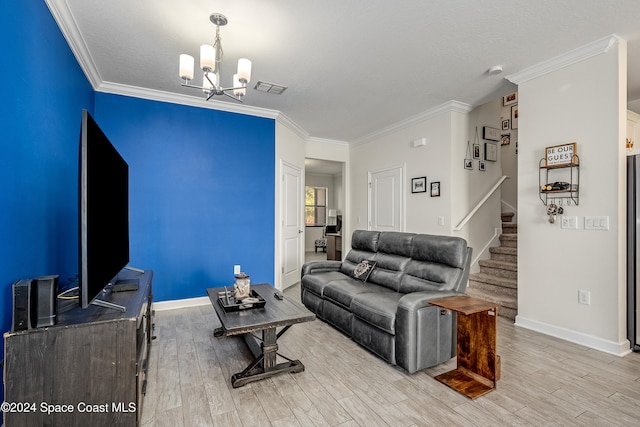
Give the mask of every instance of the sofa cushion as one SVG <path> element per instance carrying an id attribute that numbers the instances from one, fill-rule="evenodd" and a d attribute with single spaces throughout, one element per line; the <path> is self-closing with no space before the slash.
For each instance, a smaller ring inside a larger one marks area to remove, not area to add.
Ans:
<path id="1" fill-rule="evenodd" d="M 323 271 L 325 272 L 320 272 L 303 276 L 302 281 L 302 287 L 311 292 L 321 297 L 324 297 L 324 290 L 329 283 L 335 280 L 340 280 L 345 278 L 344 274 L 337 271 Z"/>
<path id="2" fill-rule="evenodd" d="M 448 266 L 461 269 L 465 267 L 467 242 L 463 239 L 458 237 L 434 235 L 416 235 L 413 239 L 411 258 L 418 261 L 424 261 L 448 265 Z"/>
<path id="3" fill-rule="evenodd" d="M 460 275 L 463 270 L 441 264 L 414 261 L 412 260 L 407 267 L 406 273 L 402 279 L 400 287 L 400 292 L 407 293 L 425 291 L 442 290 L 452 290 L 456 284 Z"/>
<path id="4" fill-rule="evenodd" d="M 376 267 L 369 279 L 369 283 L 374 283 L 385 287 L 395 291 L 399 290 L 404 271 L 410 260 L 410 258 L 398 255 L 383 253 L 378 253 L 375 258 L 376 262 Z"/>
<path id="5" fill-rule="evenodd" d="M 364 282 L 366 282 L 376 265 L 376 261 L 372 260 L 364 260 L 357 264 L 353 272 L 353 277 Z"/>
<path id="6" fill-rule="evenodd" d="M 412 257 L 412 241 L 417 234 L 400 232 L 385 232 L 380 234 L 377 251 L 389 254 L 393 254 L 408 257 Z"/>
<path id="7" fill-rule="evenodd" d="M 350 308 L 351 303 L 354 296 L 362 293 L 377 292 L 392 292 L 388 289 L 371 283 L 365 283 L 359 280 L 349 277 L 343 276 L 344 279 L 331 281 L 324 289 L 324 297 L 329 300 L 341 305 L 346 308 Z"/>
<path id="8" fill-rule="evenodd" d="M 366 251 L 371 252 L 378 252 L 378 241 L 380 236 L 380 232 L 376 231 L 360 230 L 355 230 L 352 235 L 351 245 L 353 249 Z"/>
<path id="9" fill-rule="evenodd" d="M 369 293 L 359 294 L 354 296 L 351 304 L 351 310 L 354 315 L 364 321 L 390 334 L 395 335 L 395 319 L 398 305 L 400 298 L 405 295 L 397 292 L 381 292 L 379 293 Z"/>

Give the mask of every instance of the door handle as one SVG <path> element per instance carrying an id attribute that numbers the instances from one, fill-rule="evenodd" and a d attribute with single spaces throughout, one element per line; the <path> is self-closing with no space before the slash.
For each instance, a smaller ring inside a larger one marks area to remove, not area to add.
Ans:
<path id="1" fill-rule="evenodd" d="M 299 230 L 298 232 L 299 234 L 303 233 L 303 230 Z"/>

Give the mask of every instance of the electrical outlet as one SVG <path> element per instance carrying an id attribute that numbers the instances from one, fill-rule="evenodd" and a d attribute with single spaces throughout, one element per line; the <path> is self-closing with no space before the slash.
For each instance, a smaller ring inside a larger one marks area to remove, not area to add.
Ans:
<path id="1" fill-rule="evenodd" d="M 443 226 L 445 223 L 445 217 L 443 216 L 438 216 L 438 225 Z"/>
<path id="2" fill-rule="evenodd" d="M 234 265 L 234 275 L 242 273 L 241 272 L 241 266 L 239 265 Z"/>
<path id="3" fill-rule="evenodd" d="M 578 302 L 581 304 L 590 305 L 590 292 L 586 290 L 578 290 Z"/>

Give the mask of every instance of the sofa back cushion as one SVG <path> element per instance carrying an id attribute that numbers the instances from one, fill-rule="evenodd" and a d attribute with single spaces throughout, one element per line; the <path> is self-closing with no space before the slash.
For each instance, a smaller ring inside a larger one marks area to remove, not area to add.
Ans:
<path id="1" fill-rule="evenodd" d="M 416 235 L 413 239 L 411 259 L 407 266 L 399 291 L 405 293 L 428 290 L 454 290 L 459 281 L 467 262 L 467 244 L 464 239 L 450 236 L 426 235 Z"/>

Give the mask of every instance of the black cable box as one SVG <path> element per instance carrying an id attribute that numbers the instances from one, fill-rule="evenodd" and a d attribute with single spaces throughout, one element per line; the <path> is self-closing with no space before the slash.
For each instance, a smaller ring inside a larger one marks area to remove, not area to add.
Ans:
<path id="1" fill-rule="evenodd" d="M 119 292 L 134 291 L 138 290 L 139 283 L 139 279 L 124 279 L 116 281 L 112 288 L 112 292 Z"/>

